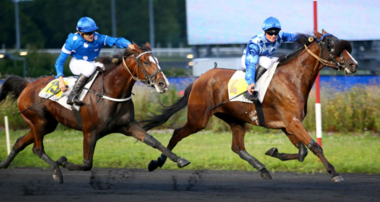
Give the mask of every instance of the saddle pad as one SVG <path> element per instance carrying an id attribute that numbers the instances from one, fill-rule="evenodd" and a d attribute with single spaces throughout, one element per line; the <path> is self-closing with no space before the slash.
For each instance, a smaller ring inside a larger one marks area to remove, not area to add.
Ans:
<path id="1" fill-rule="evenodd" d="M 39 97 L 43 98 L 47 98 L 50 97 L 49 99 L 58 103 L 64 107 L 70 110 L 72 110 L 70 105 L 66 104 L 68 97 L 68 96 L 72 90 L 75 83 L 77 79 L 78 78 L 73 76 L 71 77 L 65 77 L 63 78 L 65 83 L 68 87 L 68 90 L 64 92 L 60 91 L 60 92 L 54 95 L 59 89 L 59 83 L 58 79 L 55 79 L 50 82 L 47 86 L 40 91 L 39 96 Z M 99 72 L 97 71 L 96 70 L 95 76 L 92 77 L 92 80 L 85 85 L 84 88 L 90 89 L 91 86 L 97 76 Z M 79 100 L 83 101 L 83 100 L 86 95 L 88 91 L 88 90 L 83 89 L 81 93 L 78 98 Z M 74 105 L 75 108 L 79 111 L 80 107 L 81 106 Z"/>
<path id="2" fill-rule="evenodd" d="M 234 73 L 230 80 L 228 84 L 228 93 L 230 101 L 237 101 L 249 103 L 253 103 L 253 102 L 245 98 L 243 94 L 235 98 L 234 97 L 243 92 L 247 90 L 248 85 L 245 80 L 245 72 L 239 70 Z M 255 91 L 258 91 L 258 97 L 260 102 L 262 103 L 269 85 L 278 66 L 278 62 L 275 62 L 260 78 L 256 83 L 256 86 Z"/>

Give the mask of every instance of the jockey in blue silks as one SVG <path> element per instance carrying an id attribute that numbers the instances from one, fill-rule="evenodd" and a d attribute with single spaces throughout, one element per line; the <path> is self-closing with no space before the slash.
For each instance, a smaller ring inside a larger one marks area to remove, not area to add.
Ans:
<path id="1" fill-rule="evenodd" d="M 243 56 L 243 60 L 245 58 L 246 73 L 245 78 L 248 85 L 247 89 L 248 93 L 245 93 L 245 97 L 253 101 L 257 95 L 253 94 L 255 86 L 255 78 L 258 78 L 279 59 L 275 57 L 270 58 L 276 51 L 282 43 L 287 42 L 295 42 L 298 38 L 298 34 L 286 33 L 281 31 L 281 25 L 278 19 L 272 17 L 268 17 L 264 22 L 262 28 L 264 32 L 261 33 L 255 36 L 248 42 L 246 50 L 244 50 L 245 54 Z M 257 73 L 256 68 L 258 68 Z"/>
<path id="2" fill-rule="evenodd" d="M 77 31 L 79 32 L 69 34 L 67 39 L 62 48 L 61 53 L 57 60 L 55 65 L 57 72 L 57 77 L 59 80 L 59 87 L 62 92 L 68 91 L 63 79 L 63 65 L 70 54 L 72 57 L 69 65 L 72 73 L 79 76 L 79 77 L 74 86 L 72 91 L 68 97 L 67 104 L 71 105 L 74 103 L 77 105 L 84 105 L 78 98 L 78 96 L 85 84 L 87 80 L 95 71 L 97 66 L 104 68 L 104 65 L 95 61 L 99 54 L 101 48 L 106 45 L 112 46 L 116 45 L 121 48 L 128 48 L 135 49 L 133 44 L 129 41 L 123 38 L 115 38 L 100 34 L 94 31 L 98 29 L 94 21 L 94 20 L 89 17 L 82 17 L 77 24 Z"/>

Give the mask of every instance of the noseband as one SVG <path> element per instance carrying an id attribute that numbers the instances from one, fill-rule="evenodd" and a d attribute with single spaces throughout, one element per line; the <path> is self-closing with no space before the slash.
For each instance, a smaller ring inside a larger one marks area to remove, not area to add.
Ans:
<path id="1" fill-rule="evenodd" d="M 333 36 L 330 34 L 324 34 L 321 38 L 316 41 L 318 42 L 316 42 L 321 54 L 320 54 L 322 57 L 322 51 L 327 51 L 329 55 L 329 60 L 327 60 L 323 59 L 315 54 L 307 48 L 306 44 L 304 44 L 306 50 L 314 57 L 324 65 L 338 70 L 342 70 L 346 68 L 346 67 L 342 52 L 340 55 L 341 61 L 342 62 L 338 62 L 335 58 L 334 55 L 335 47 L 330 50 L 332 51 L 329 51 L 326 44 L 323 40 L 325 36 Z"/>
<path id="2" fill-rule="evenodd" d="M 130 73 L 133 79 L 137 81 L 141 81 L 142 83 L 147 84 L 150 86 L 151 84 L 155 83 L 156 77 L 157 74 L 161 72 L 162 72 L 162 70 L 158 68 L 158 63 L 153 55 L 152 51 L 147 51 L 140 54 L 136 57 L 124 57 L 123 60 L 123 65 L 126 70 Z M 156 66 L 156 71 L 151 75 L 149 75 L 149 74 L 143 66 L 141 62 L 141 60 L 139 60 L 140 57 L 145 54 L 149 54 L 150 53 L 152 57 L 155 62 Z M 128 58 L 132 58 L 136 61 L 137 65 L 137 77 L 133 75 L 131 71 L 127 65 L 126 66 L 125 60 Z M 139 69 L 140 67 L 142 72 L 143 72 L 145 79 L 140 79 L 139 76 Z"/>

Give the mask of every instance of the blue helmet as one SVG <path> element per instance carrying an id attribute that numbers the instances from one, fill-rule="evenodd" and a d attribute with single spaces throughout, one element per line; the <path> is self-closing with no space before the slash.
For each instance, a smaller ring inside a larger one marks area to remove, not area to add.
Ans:
<path id="1" fill-rule="evenodd" d="M 95 21 L 92 18 L 88 17 L 83 17 L 78 21 L 77 26 L 77 30 L 81 32 L 91 32 L 96 30 L 99 29 L 96 25 Z"/>
<path id="2" fill-rule="evenodd" d="M 264 22 L 262 27 L 265 32 L 266 30 L 275 28 L 281 30 L 281 25 L 278 19 L 277 19 L 273 17 L 268 17 L 270 18 L 267 18 Z"/>

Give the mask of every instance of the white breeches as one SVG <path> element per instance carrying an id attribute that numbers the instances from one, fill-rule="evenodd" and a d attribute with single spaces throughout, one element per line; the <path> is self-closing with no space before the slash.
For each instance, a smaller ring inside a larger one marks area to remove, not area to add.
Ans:
<path id="1" fill-rule="evenodd" d="M 258 64 L 257 65 L 259 65 L 267 69 L 271 67 L 275 61 L 276 62 L 278 59 L 278 57 L 274 57 L 260 56 L 258 62 Z M 243 68 L 246 69 L 245 62 L 245 57 L 247 56 L 243 55 L 241 59 L 242 65 Z M 257 67 L 256 65 L 256 69 Z"/>
<path id="2" fill-rule="evenodd" d="M 86 77 L 90 77 L 95 71 L 97 66 L 103 67 L 103 64 L 93 61 L 77 60 L 76 58 L 72 57 L 72 58 L 69 65 L 71 71 L 74 75 L 78 75 L 82 74 L 86 76 Z"/>

